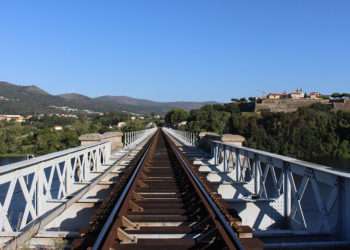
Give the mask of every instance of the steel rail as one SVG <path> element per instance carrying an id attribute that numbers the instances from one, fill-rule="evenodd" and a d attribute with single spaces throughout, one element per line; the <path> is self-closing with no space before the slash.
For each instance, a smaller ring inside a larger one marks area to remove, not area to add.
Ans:
<path id="1" fill-rule="evenodd" d="M 211 209 L 214 213 L 220 224 L 236 249 L 241 250 L 245 250 L 239 239 L 237 234 L 231 226 L 224 215 L 216 204 L 207 192 L 204 186 L 197 176 L 193 172 L 187 161 L 186 161 L 184 157 L 179 151 L 171 140 L 168 134 L 166 133 L 169 145 L 175 154 L 175 155 L 183 167 L 185 171 L 189 176 L 189 179 L 194 181 L 195 185 L 199 190 L 206 203 L 210 206 Z"/>
<path id="2" fill-rule="evenodd" d="M 159 130 L 154 136 L 147 146 L 131 175 L 119 197 L 96 239 L 92 247 L 92 250 L 97 250 L 102 249 L 108 240 L 118 217 L 123 210 L 123 207 L 130 194 L 133 187 L 137 181 L 146 160 L 150 155 L 152 151 L 152 147 L 157 140 L 157 136 L 162 136 L 159 134 L 164 133 L 164 138 L 166 143 L 166 147 L 173 152 L 178 161 L 182 167 L 188 180 L 194 188 L 199 198 L 206 209 L 223 241 L 230 250 L 243 250 L 244 248 L 239 239 L 236 233 L 225 216 L 207 192 L 205 188 L 197 176 L 192 171 L 190 167 L 171 140 L 167 134 Z"/>
<path id="3" fill-rule="evenodd" d="M 145 151 L 144 152 L 135 169 L 128 181 L 116 203 L 98 235 L 97 239 L 96 239 L 92 248 L 92 250 L 96 250 L 101 249 L 102 246 L 105 240 L 109 233 L 109 232 L 115 221 L 115 219 L 119 212 L 132 186 L 135 181 L 137 176 L 139 172 L 142 167 L 145 160 L 152 144 L 152 140 L 150 140 Z M 155 136 L 154 134 L 153 137 Z"/>

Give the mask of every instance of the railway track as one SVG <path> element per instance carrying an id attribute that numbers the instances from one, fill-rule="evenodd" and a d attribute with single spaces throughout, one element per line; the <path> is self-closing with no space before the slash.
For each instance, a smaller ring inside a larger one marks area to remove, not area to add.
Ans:
<path id="1" fill-rule="evenodd" d="M 159 130 L 154 136 L 144 151 L 137 157 L 137 161 L 130 169 L 129 174 L 125 174 L 124 180 L 119 186 L 119 193 L 113 200 L 113 206 L 109 205 L 109 209 L 103 209 L 105 216 L 103 225 L 94 224 L 94 229 L 85 235 L 85 239 L 74 246 L 78 249 L 120 249 L 125 250 L 142 249 L 262 249 L 254 244 L 254 239 L 240 239 L 239 234 L 232 224 L 206 191 L 200 180 L 193 172 L 169 138 Z"/>

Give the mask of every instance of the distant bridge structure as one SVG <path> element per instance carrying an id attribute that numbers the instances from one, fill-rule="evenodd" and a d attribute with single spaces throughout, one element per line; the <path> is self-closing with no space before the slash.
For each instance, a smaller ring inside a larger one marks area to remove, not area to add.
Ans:
<path id="1" fill-rule="evenodd" d="M 184 248 L 219 246 L 230 249 L 350 249 L 350 174 L 324 166 L 242 146 L 244 138 L 236 135 L 218 135 L 211 133 L 194 134 L 169 128 L 153 129 L 123 133 L 89 134 L 81 137 L 82 146 L 0 167 L 0 241 L 2 249 L 37 248 L 44 247 L 82 249 L 86 246 L 96 249 L 107 249 L 104 244 L 116 244 L 114 249 L 139 249 L 145 246 L 167 245 L 171 249 L 178 249 L 180 242 Z M 197 206 L 192 208 L 195 214 L 190 214 L 181 204 L 188 201 Z M 109 242 L 108 232 L 116 228 L 116 242 Z M 186 182 L 179 187 L 170 184 L 180 180 Z M 172 208 L 166 205 L 172 201 Z M 192 197 L 186 196 L 187 191 Z M 170 175 L 174 171 L 178 174 Z"/>

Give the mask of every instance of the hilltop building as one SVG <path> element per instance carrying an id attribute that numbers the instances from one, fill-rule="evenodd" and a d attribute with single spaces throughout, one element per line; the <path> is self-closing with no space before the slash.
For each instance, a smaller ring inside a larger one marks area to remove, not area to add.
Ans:
<path id="1" fill-rule="evenodd" d="M 283 92 L 285 93 L 269 93 L 266 98 L 269 99 L 275 100 L 278 99 L 285 99 L 289 97 L 287 93 Z"/>
<path id="2" fill-rule="evenodd" d="M 0 115 L 0 121 L 14 121 L 20 123 L 24 122 L 25 120 L 24 116 L 20 115 Z"/>
<path id="3" fill-rule="evenodd" d="M 305 93 L 301 90 L 303 89 L 297 89 L 296 91 L 292 92 L 288 95 L 290 95 L 290 98 L 295 99 L 300 99 L 305 98 Z"/>
<path id="4" fill-rule="evenodd" d="M 310 92 L 309 94 L 309 98 L 314 99 L 319 99 L 321 96 L 322 95 L 318 92 Z"/>
<path id="5" fill-rule="evenodd" d="M 294 91 L 289 93 L 285 92 L 281 93 L 270 93 L 265 97 L 257 98 L 255 102 L 246 104 L 244 106 L 246 110 L 250 110 L 250 112 L 259 112 L 263 111 L 276 112 L 291 112 L 295 111 L 299 108 L 309 106 L 315 103 L 330 104 L 330 100 L 321 98 L 321 94 L 318 92 L 310 92 L 309 94 L 305 93 L 302 89 L 297 89 Z M 342 105 L 340 103 L 339 107 Z"/>

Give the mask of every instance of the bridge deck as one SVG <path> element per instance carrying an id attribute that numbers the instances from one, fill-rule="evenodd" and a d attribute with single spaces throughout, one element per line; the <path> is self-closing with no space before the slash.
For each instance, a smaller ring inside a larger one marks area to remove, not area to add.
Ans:
<path id="1" fill-rule="evenodd" d="M 349 198 L 350 182 L 348 176 L 285 157 L 214 140 L 210 140 L 211 152 L 195 146 L 194 136 L 188 132 L 179 131 L 179 136 L 168 129 L 163 129 L 154 134 L 155 130 L 133 144 L 132 139 L 126 148 L 110 154 L 108 142 L 61 152 L 19 165 L 13 171 L 9 166 L 4 170 L 0 184 L 2 188 L 21 187 L 25 195 L 24 213 L 29 212 L 22 219 L 20 231 L 11 231 L 12 224 L 3 224 L 10 218 L 7 213 L 2 213 L 0 238 L 5 249 L 14 249 L 20 245 L 27 247 L 62 247 L 80 249 L 194 249 L 208 248 L 226 249 L 349 249 L 350 245 L 346 220 L 349 213 L 342 208 L 349 204 Z M 11 198 L 8 191 L 3 212 L 11 208 L 6 205 Z M 58 174 L 56 182 L 51 180 L 56 170 Z M 59 190 L 56 199 L 55 190 Z"/>
<path id="2" fill-rule="evenodd" d="M 252 237 L 251 229 L 237 224 L 233 229 L 230 225 L 230 221 L 220 209 L 214 211 L 213 206 L 203 194 L 201 189 L 190 174 L 191 170 L 177 157 L 175 144 L 160 132 L 155 135 L 148 149 L 133 168 L 132 174 L 128 178 L 128 182 L 124 183 L 125 196 L 121 195 L 114 203 L 114 206 L 102 228 L 94 231 L 91 227 L 87 236 L 73 243 L 76 248 L 84 249 L 92 246 L 95 249 L 194 249 L 206 248 L 225 249 L 263 249 L 260 241 Z M 234 219 L 230 217 L 232 223 L 238 222 L 238 218 Z M 229 224 L 229 232 L 222 223 Z M 216 214 L 218 210 L 222 217 L 218 218 Z"/>

